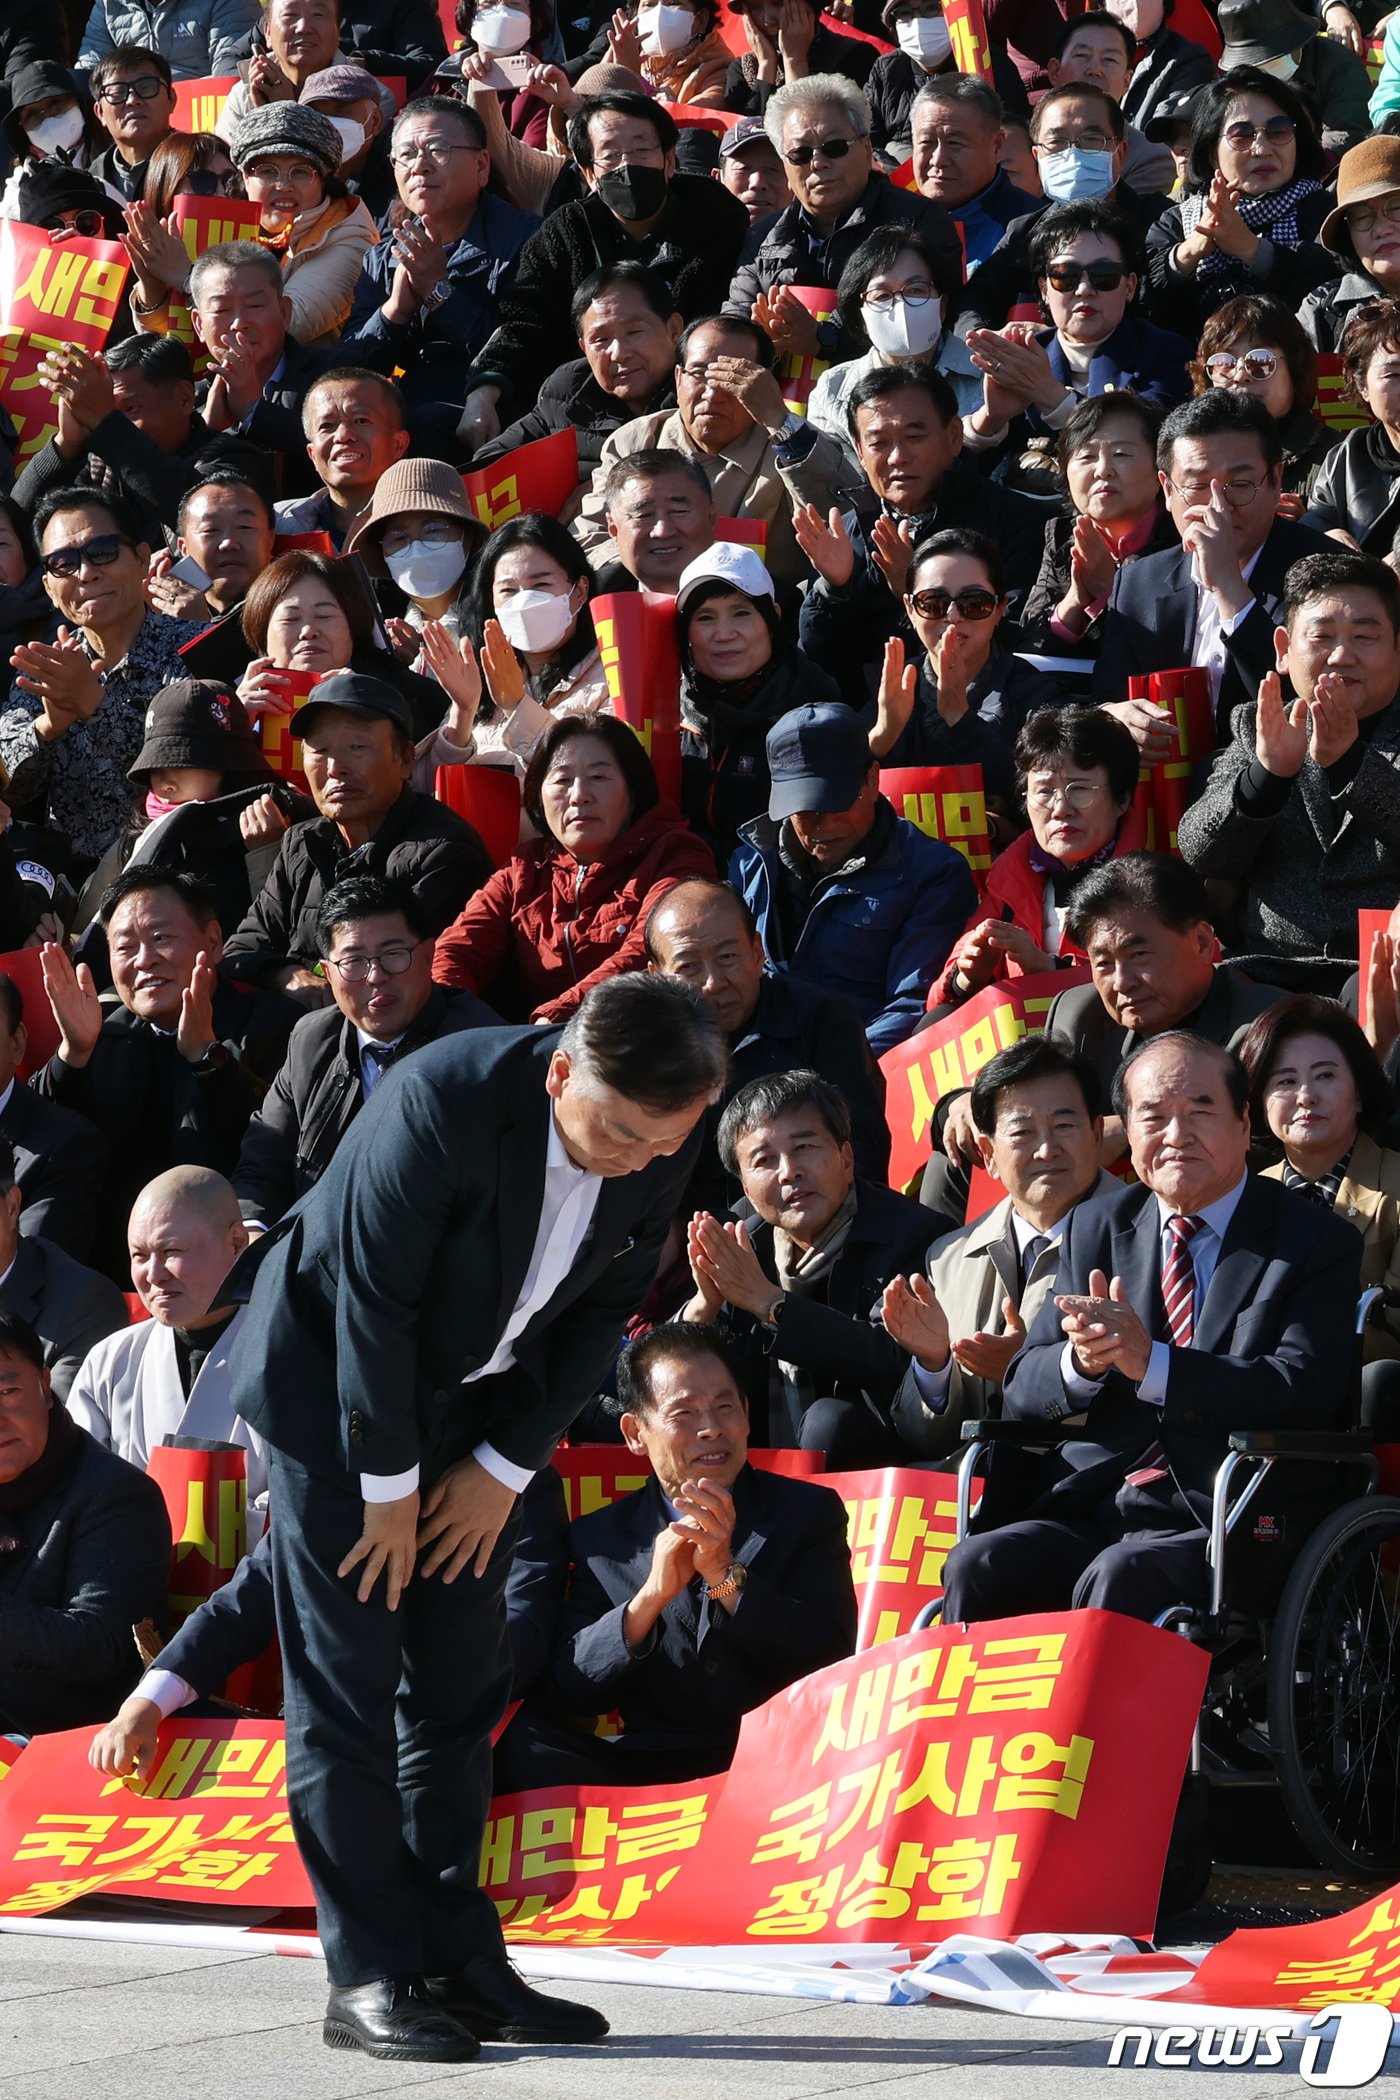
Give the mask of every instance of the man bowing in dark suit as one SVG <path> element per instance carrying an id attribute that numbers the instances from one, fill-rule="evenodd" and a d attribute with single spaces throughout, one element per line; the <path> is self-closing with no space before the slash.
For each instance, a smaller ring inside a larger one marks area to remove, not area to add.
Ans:
<path id="1" fill-rule="evenodd" d="M 1158 476 L 1168 511 L 1181 536 L 1182 546 L 1121 566 L 1111 591 L 1092 689 L 1093 699 L 1127 724 L 1148 762 L 1177 757 L 1175 725 L 1147 702 L 1128 699 L 1128 679 L 1169 668 L 1199 667 L 1209 673 L 1221 741 L 1228 736 L 1231 709 L 1255 698 L 1260 680 L 1274 668 L 1274 632 L 1281 623 L 1284 579 L 1292 562 L 1328 549 L 1322 535 L 1279 516 L 1283 447 L 1278 425 L 1260 403 L 1238 389 L 1212 389 L 1172 411 L 1163 424 L 1157 442 Z"/>
<path id="2" fill-rule="evenodd" d="M 715 1023 L 693 993 L 641 973 L 595 987 L 563 1031 L 478 1029 L 438 1040 L 386 1073 L 315 1187 L 250 1256 L 258 1271 L 235 1367 L 235 1404 L 272 1446 L 273 1574 L 285 1670 L 289 1793 L 294 1830 L 314 1888 L 330 1982 L 326 2043 L 403 2061 L 466 2061 L 484 2039 L 523 2043 L 595 2041 L 607 2025 L 593 2010 L 540 1996 L 509 1967 L 495 1909 L 477 1881 L 490 1784 L 490 1735 L 504 1708 L 510 1672 L 502 1598 L 516 1532 L 516 1498 L 603 1377 L 626 1321 L 642 1302 L 693 1164 L 696 1124 L 725 1081 L 726 1053 Z"/>
<path id="3" fill-rule="evenodd" d="M 1006 1417 L 1053 1423 L 1083 1414 L 1084 1435 L 1031 1462 L 1032 1498 L 1021 1520 L 974 1532 L 954 1549 L 945 1567 L 945 1624 L 1076 1605 L 1102 1607 L 1150 1620 L 1172 1603 L 1205 1602 L 1212 1481 L 1233 1429 L 1325 1429 L 1339 1421 L 1355 1367 L 1351 1321 L 1359 1291 L 1361 1239 L 1343 1220 L 1246 1171 L 1250 1130 L 1245 1072 L 1231 1052 L 1182 1030 L 1154 1038 L 1126 1061 L 1114 1090 L 1141 1185 L 1072 1211 L 1062 1243 L 1058 1294 L 1044 1304 L 1005 1378 Z M 983 1522 L 997 1525 L 998 1482 L 992 1467 Z"/>

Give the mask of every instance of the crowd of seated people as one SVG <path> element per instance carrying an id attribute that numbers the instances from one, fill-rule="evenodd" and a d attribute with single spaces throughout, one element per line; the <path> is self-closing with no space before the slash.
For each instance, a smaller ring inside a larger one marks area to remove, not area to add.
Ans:
<path id="1" fill-rule="evenodd" d="M 460 4 L 451 57 L 434 8 L 398 0 L 210 0 L 177 19 L 98 0 L 6 45 L 0 214 L 56 243 L 115 242 L 130 268 L 105 348 L 55 340 L 0 435 L 0 1306 L 0 1734 L 101 1722 L 108 1770 L 140 1766 L 159 1722 L 266 1647 L 274 1607 L 264 1550 L 141 1679 L 131 1623 L 163 1620 L 168 1524 L 146 1465 L 171 1436 L 237 1445 L 262 1528 L 267 1450 L 231 1401 L 249 1262 L 377 1126 L 374 1094 L 482 1029 L 557 1030 L 639 971 L 691 988 L 716 1021 L 730 1058 L 652 1278 L 573 1437 L 611 1440 L 655 1476 L 639 1494 L 567 1526 L 553 1473 L 529 1486 L 510 1611 L 522 1712 L 497 1748 L 499 1783 L 677 1779 L 724 1767 L 743 1712 L 856 1641 L 840 1512 L 829 1491 L 755 1469 L 750 1446 L 821 1453 L 829 1470 L 950 1464 L 968 1420 L 1044 1420 L 1045 1453 L 989 1492 L 947 1570 L 950 1618 L 1092 1603 L 1146 1616 L 1202 1593 L 1208 1483 L 1230 1429 L 1384 1421 L 1397 1407 L 1400 1320 L 1351 1339 L 1361 1286 L 1400 1285 L 1400 923 L 1368 945 L 1360 917 L 1400 908 L 1400 142 L 1385 129 L 1400 58 L 1393 29 L 1371 112 L 1356 8 L 1220 0 L 1218 60 L 1160 0 L 1112 0 L 1066 22 L 1047 0 L 989 0 L 989 78 L 962 74 L 940 1 L 682 0 L 563 12 Z M 1028 979 L 1051 980 L 1038 1031 L 935 1099 L 917 1168 L 888 1185 L 901 1063 Z M 182 206 L 239 199 L 240 236 L 190 255 Z M 956 769 L 988 851 L 931 820 L 939 769 Z M 175 124 L 181 82 L 237 76 L 208 133 Z"/>

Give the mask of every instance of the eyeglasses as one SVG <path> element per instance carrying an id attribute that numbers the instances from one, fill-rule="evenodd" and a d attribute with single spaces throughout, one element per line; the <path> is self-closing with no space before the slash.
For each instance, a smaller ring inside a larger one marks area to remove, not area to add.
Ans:
<path id="1" fill-rule="evenodd" d="M 438 140 L 430 140 L 395 148 L 390 154 L 391 163 L 397 168 L 409 168 L 423 161 L 440 170 L 448 168 L 452 154 L 481 150 L 470 146 Z"/>
<path id="2" fill-rule="evenodd" d="M 819 156 L 825 162 L 834 162 L 845 158 L 860 141 L 853 138 L 834 138 L 810 145 L 795 147 L 782 153 L 784 160 L 793 167 L 806 168 Z"/>
<path id="3" fill-rule="evenodd" d="M 49 229 L 52 238 L 61 238 L 67 235 L 76 234 L 84 238 L 98 238 L 104 233 L 105 223 L 102 213 L 92 208 L 65 213 L 56 225 Z"/>
<path id="4" fill-rule="evenodd" d="M 876 293 L 869 291 L 862 295 L 862 304 L 876 312 L 890 313 L 901 301 L 914 308 L 923 308 L 938 296 L 935 286 L 927 280 L 913 280 L 894 291 Z"/>
<path id="5" fill-rule="evenodd" d="M 94 100 L 118 106 L 134 98 L 145 103 L 154 99 L 165 89 L 165 83 L 156 75 L 145 75 L 129 81 L 107 83 L 96 92 Z"/>
<path id="6" fill-rule="evenodd" d="M 1178 484 L 1168 479 L 1168 485 L 1189 504 L 1208 502 L 1215 487 L 1219 487 L 1225 504 L 1233 508 L 1245 508 L 1268 483 L 1267 477 L 1259 481 L 1235 479 L 1218 483 L 1208 482 L 1197 482 Z"/>
<path id="7" fill-rule="evenodd" d="M 1076 147 L 1089 151 L 1112 151 L 1119 142 L 1105 132 L 1091 129 L 1070 135 L 1050 134 L 1037 138 L 1034 142 L 1040 149 L 1042 153 L 1053 154 Z"/>
<path id="8" fill-rule="evenodd" d="M 411 533 L 404 529 L 395 527 L 386 531 L 381 542 L 381 551 L 387 555 L 399 553 L 414 543 L 438 546 L 460 542 L 464 536 L 463 527 L 446 519 L 438 519 L 425 524 L 421 529 Z"/>
<path id="9" fill-rule="evenodd" d="M 125 536 L 117 533 L 96 535 L 87 540 L 43 555 L 40 561 L 41 570 L 47 577 L 74 578 L 85 565 L 94 568 L 104 568 L 116 562 L 123 547 L 134 549 L 134 543 Z"/>
<path id="10" fill-rule="evenodd" d="M 1086 282 L 1093 291 L 1110 292 L 1119 288 L 1126 274 L 1122 268 L 1104 263 L 1077 264 L 1073 263 L 1051 263 L 1046 269 L 1045 278 L 1051 289 L 1060 294 L 1072 293 Z"/>
<path id="11" fill-rule="evenodd" d="M 1400 224 L 1400 196 L 1396 196 L 1377 206 L 1368 204 L 1356 206 L 1345 211 L 1344 216 L 1345 223 L 1352 234 L 1364 234 L 1373 230 L 1379 220 L 1383 219 L 1392 224 Z"/>
<path id="12" fill-rule="evenodd" d="M 392 945 L 375 956 L 350 955 L 339 959 L 329 956 L 325 959 L 347 983 L 365 982 L 376 969 L 384 976 L 396 976 L 408 971 L 420 942 L 412 945 Z"/>
<path id="13" fill-rule="evenodd" d="M 970 587 L 954 594 L 937 588 L 913 592 L 909 598 L 909 605 L 920 618 L 945 619 L 954 608 L 961 619 L 977 622 L 990 618 L 1002 601 L 992 590 Z"/>
<path id="14" fill-rule="evenodd" d="M 289 163 L 284 166 L 271 162 L 262 162 L 247 167 L 244 172 L 246 182 L 266 184 L 286 183 L 299 188 L 309 186 L 324 179 L 320 169 L 308 163 Z"/>
<path id="15" fill-rule="evenodd" d="M 1268 380 L 1277 371 L 1280 361 L 1276 353 L 1267 349 L 1258 348 L 1239 354 L 1221 350 L 1206 358 L 1206 370 L 1213 380 L 1241 371 L 1247 379 Z"/>
<path id="16" fill-rule="evenodd" d="M 1296 128 L 1293 118 L 1280 114 L 1259 127 L 1243 120 L 1224 127 L 1223 138 L 1237 151 L 1247 151 L 1256 140 L 1269 144 L 1281 144 L 1296 137 Z"/>
<path id="17" fill-rule="evenodd" d="M 1027 783 L 1026 807 L 1041 810 L 1050 810 L 1061 799 L 1072 809 L 1084 810 L 1104 791 L 1104 783 L 1080 779 L 1067 782 L 1041 783 Z"/>

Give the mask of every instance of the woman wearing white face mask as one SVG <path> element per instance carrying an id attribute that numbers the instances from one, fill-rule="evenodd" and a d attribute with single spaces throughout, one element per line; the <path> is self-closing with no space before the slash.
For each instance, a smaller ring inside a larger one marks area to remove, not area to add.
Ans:
<path id="1" fill-rule="evenodd" d="M 458 30 L 470 47 L 448 60 L 446 73 L 439 69 L 441 78 L 450 78 L 451 68 L 458 67 L 464 86 L 497 78 L 504 61 L 511 77 L 517 69 L 514 60 L 529 60 L 536 71 L 544 63 L 545 49 L 555 25 L 550 0 L 457 0 L 455 18 Z M 499 87 L 491 99 L 496 99 L 509 136 L 537 150 L 547 147 L 550 105 L 525 79 L 513 87 Z"/>
<path id="2" fill-rule="evenodd" d="M 886 165 L 895 167 L 911 153 L 911 110 L 917 94 L 933 78 L 958 78 L 949 28 L 943 13 L 942 0 L 887 0 L 880 18 L 883 32 L 897 47 L 882 54 L 871 71 L 866 89 L 872 110 L 872 138 Z M 993 48 L 993 85 L 1008 115 L 1026 121 L 1030 113 L 1024 83 L 1004 49 L 999 46 Z"/>
<path id="3" fill-rule="evenodd" d="M 638 0 L 634 21 L 642 53 L 641 73 L 663 101 L 721 107 L 725 80 L 733 55 L 718 30 L 719 9 L 716 0 Z"/>
<path id="4" fill-rule="evenodd" d="M 19 185 L 26 172 L 47 161 L 87 169 L 107 142 L 72 74 L 55 63 L 43 61 L 24 67 L 10 83 L 14 102 L 0 124 L 15 161 L 0 198 L 0 218 L 20 218 Z"/>
<path id="5" fill-rule="evenodd" d="M 838 315 L 844 330 L 865 338 L 870 347 L 863 355 L 826 368 L 814 385 L 808 404 L 808 421 L 838 446 L 859 475 L 849 430 L 846 408 L 853 388 L 870 371 L 885 364 L 936 364 L 954 388 L 960 412 L 968 415 L 982 400 L 982 384 L 966 350 L 952 330 L 960 287 L 950 280 L 939 255 L 917 234 L 901 225 L 877 229 L 856 249 L 842 274 L 838 290 Z"/>

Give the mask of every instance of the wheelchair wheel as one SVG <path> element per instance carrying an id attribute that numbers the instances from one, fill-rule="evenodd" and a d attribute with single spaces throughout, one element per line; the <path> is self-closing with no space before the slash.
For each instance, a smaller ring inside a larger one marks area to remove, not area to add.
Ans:
<path id="1" fill-rule="evenodd" d="M 1284 1800 L 1295 1828 L 1321 1866 L 1337 1873 L 1395 1879 L 1400 1858 L 1400 1498 L 1368 1497 L 1339 1508 L 1309 1539 L 1289 1574 L 1270 1636 L 1267 1701 L 1269 1739 Z"/>

